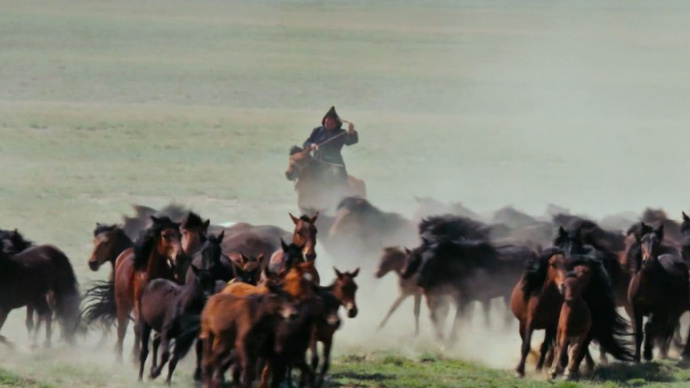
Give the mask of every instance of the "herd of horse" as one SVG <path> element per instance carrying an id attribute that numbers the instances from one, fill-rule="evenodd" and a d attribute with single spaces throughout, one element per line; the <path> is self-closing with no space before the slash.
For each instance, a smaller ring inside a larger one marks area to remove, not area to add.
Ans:
<path id="1" fill-rule="evenodd" d="M 153 351 L 149 376 L 156 379 L 167 363 L 169 384 L 179 360 L 195 347 L 196 356 L 195 380 L 209 387 L 221 386 L 228 371 L 233 381 L 249 388 L 258 380 L 260 385 L 277 387 L 292 380 L 293 369 L 299 370 L 299 386 L 323 386 L 329 366 L 334 337 L 341 324 L 339 309 L 344 309 L 350 319 L 358 316 L 356 276 L 371 270 L 378 279 L 391 272 L 397 273 L 399 294 L 378 327 L 383 327 L 405 299 L 414 297 L 415 335 L 419 332 L 420 303 L 426 300 L 435 336 L 446 346 L 454 346 L 474 303 L 481 304 L 487 321 L 493 299 L 504 301 L 506 324 L 517 320 L 522 343 L 516 373 L 523 377 L 534 330 L 546 332 L 539 350 L 537 369 L 550 364 L 550 376 L 577 377 L 583 360 L 588 370 L 594 367 L 589 344 L 598 344 L 602 364 L 608 355 L 622 361 L 652 360 L 655 347 L 660 358 L 667 358 L 672 347 L 678 347 L 683 364 L 690 355 L 690 341 L 683 342 L 679 318 L 690 309 L 690 218 L 683 212 L 681 224 L 672 220 L 661 210 L 648 210 L 635 220 L 620 215 L 596 221 L 554 207 L 549 217 L 536 218 L 508 206 L 485 218 L 459 204 L 445 204 L 429 198 L 418 198 L 418 209 L 413 219 L 380 210 L 362 197 L 344 197 L 332 215 L 305 208 L 299 218 L 290 214 L 292 233 L 278 226 L 241 223 L 221 227 L 182 207 L 173 205 L 161 210 L 135 205 L 135 217 L 126 217 L 122 225 L 96 224 L 88 267 L 95 271 L 108 262 L 112 270 L 109 280 L 95 283 L 82 297 L 70 260 L 56 247 L 29 242 L 16 230 L 0 232 L 0 329 L 12 309 L 27 306 L 26 327 L 35 340 L 42 325 L 46 330 L 46 346 L 50 345 L 53 319 L 59 322 L 64 340 L 69 343 L 92 327 L 102 326 L 104 341 L 113 326 L 117 327 L 116 357 L 120 362 L 130 321 L 134 327 L 133 355 L 139 366 L 139 380 L 143 379 L 150 345 Z M 320 242 L 338 266 L 347 265 L 352 271 L 335 270 L 331 284 L 323 287 L 317 267 L 317 229 Z M 449 335 L 443 326 L 453 305 L 456 312 Z M 12 345 L 4 336 L 0 341 Z"/>

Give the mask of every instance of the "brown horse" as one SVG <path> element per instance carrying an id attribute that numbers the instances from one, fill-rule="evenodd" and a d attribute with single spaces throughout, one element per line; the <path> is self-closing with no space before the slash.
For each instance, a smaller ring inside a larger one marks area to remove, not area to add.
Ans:
<path id="1" fill-rule="evenodd" d="M 210 388 L 220 387 L 225 371 L 234 361 L 242 371 L 243 387 L 251 387 L 255 379 L 257 360 L 260 352 L 273 336 L 276 324 L 282 319 L 292 319 L 296 313 L 296 309 L 290 297 L 280 288 L 269 285 L 265 293 L 249 295 L 244 297 L 226 293 L 217 294 L 209 298 L 201 314 L 201 331 L 199 337 L 203 344 L 202 367 L 203 385 Z"/>
<path id="2" fill-rule="evenodd" d="M 339 304 L 346 309 L 349 318 L 356 318 L 358 311 L 356 303 L 356 293 L 358 286 L 354 280 L 359 273 L 359 267 L 351 272 L 342 272 L 334 267 L 336 278 L 330 286 L 323 287 L 316 293 L 320 295 L 327 294 L 324 298 L 328 307 L 327 300 L 331 294 Z M 311 342 L 312 362 L 312 368 L 315 372 L 319 363 L 317 344 L 320 341 L 323 345 L 323 360 L 316 384 L 317 387 L 322 386 L 325 380 L 325 376 L 329 368 L 334 335 L 340 324 L 339 320 L 329 319 L 316 320 L 316 325 L 314 335 Z"/>
<path id="3" fill-rule="evenodd" d="M 379 324 L 379 329 L 383 328 L 390 317 L 405 299 L 412 296 L 414 299 L 415 337 L 419 332 L 419 318 L 423 293 L 423 289 L 416 285 L 416 279 L 412 278 L 403 279 L 402 275 L 405 268 L 407 259 L 410 253 L 406 248 L 406 253 L 398 247 L 386 247 L 381 256 L 379 265 L 375 273 L 376 278 L 381 278 L 390 272 L 395 272 L 398 277 L 398 296 L 391 306 L 383 321 Z"/>
<path id="4" fill-rule="evenodd" d="M 65 254 L 55 247 L 48 245 L 40 245 L 25 250 L 14 255 L 9 256 L 0 250 L 0 329 L 3 326 L 11 310 L 32 304 L 46 302 L 46 294 L 52 292 L 55 299 L 55 308 L 56 316 L 61 324 L 63 337 L 71 344 L 75 333 L 79 326 L 79 311 L 80 297 L 77 280 L 69 260 Z M 49 344 L 51 335 L 52 311 L 46 315 L 46 326 L 47 330 L 46 343 Z M 0 336 L 0 343 L 9 344 L 5 337 Z"/>
<path id="5" fill-rule="evenodd" d="M 295 189 L 298 194 L 298 207 L 303 214 L 307 209 L 319 209 L 332 210 L 344 196 L 357 196 L 362 198 L 366 198 L 366 187 L 363 181 L 348 175 L 348 180 L 346 185 L 325 185 L 322 178 L 323 172 L 330 167 L 311 157 L 310 150 L 295 146 L 290 149 L 289 165 L 285 173 L 287 179 L 292 181 L 296 180 Z"/>
<path id="6" fill-rule="evenodd" d="M 562 297 L 558 285 L 562 283 L 566 272 L 566 260 L 563 252 L 555 248 L 551 248 L 542 252 L 537 260 L 531 262 L 525 273 L 515 286 L 512 293 L 510 306 L 513 313 L 519 322 L 519 333 L 522 339 L 521 358 L 516 369 L 517 377 L 523 377 L 525 372 L 525 362 L 531 348 L 531 338 L 534 330 L 546 330 L 545 338 L 542 344 L 537 366 L 538 372 L 542 368 L 551 342 L 556 333 Z"/>
<path id="7" fill-rule="evenodd" d="M 584 290 L 589 284 L 591 277 L 590 269 L 585 264 L 575 267 L 566 277 L 561 287 L 563 302 L 560 310 L 556 340 L 556 346 L 554 350 L 554 360 L 550 372 L 550 376 L 553 380 L 563 370 L 561 361 L 568 358 L 569 362 L 564 376 L 567 381 L 576 376 L 579 369 L 580 352 L 586 352 L 586 340 L 592 324 L 590 311 L 582 295 Z"/>
<path id="8" fill-rule="evenodd" d="M 100 289 L 95 295 L 91 304 L 86 306 L 83 314 L 88 317 L 87 322 L 92 322 L 97 319 L 108 320 L 116 319 L 118 327 L 118 338 L 115 351 L 119 362 L 122 358 L 122 347 L 132 310 L 137 314 L 141 292 L 149 281 L 159 278 L 171 280 L 176 280 L 176 260 L 182 252 L 181 243 L 180 224 L 174 222 L 167 217 L 159 218 L 151 216 L 153 223 L 143 234 L 134 247 L 126 250 L 119 255 L 116 261 L 114 282 L 105 283 L 94 287 Z M 135 332 L 135 345 L 133 349 L 134 356 L 138 358 L 139 350 L 139 333 Z"/>
<path id="9" fill-rule="evenodd" d="M 94 235 L 93 245 L 94 245 L 92 252 L 87 262 L 89 267 L 93 271 L 97 271 L 103 263 L 110 262 L 112 271 L 110 277 L 112 281 L 114 278 L 114 272 L 116 259 L 122 252 L 134 246 L 133 241 L 128 237 L 123 228 L 117 225 L 109 225 L 97 223 L 93 233 Z"/>

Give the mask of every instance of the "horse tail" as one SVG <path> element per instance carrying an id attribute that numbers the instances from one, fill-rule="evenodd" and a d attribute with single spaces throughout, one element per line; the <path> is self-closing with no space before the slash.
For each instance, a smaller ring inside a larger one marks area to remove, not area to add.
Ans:
<path id="1" fill-rule="evenodd" d="M 56 317 L 60 322 L 62 330 L 62 334 L 68 343 L 72 344 L 76 333 L 82 329 L 79 308 L 81 299 L 78 282 L 72 266 L 67 256 L 61 251 L 56 248 L 51 247 L 54 252 L 51 256 L 57 271 L 56 282 L 54 285 L 53 290 L 55 297 L 55 303 Z"/>
<path id="2" fill-rule="evenodd" d="M 115 298 L 114 281 L 99 281 L 94 284 L 94 286 L 87 290 L 84 296 L 85 305 L 81 313 L 84 320 L 87 325 L 93 325 L 95 321 L 100 321 L 101 325 L 107 329 L 111 329 L 117 318 L 117 312 Z"/>

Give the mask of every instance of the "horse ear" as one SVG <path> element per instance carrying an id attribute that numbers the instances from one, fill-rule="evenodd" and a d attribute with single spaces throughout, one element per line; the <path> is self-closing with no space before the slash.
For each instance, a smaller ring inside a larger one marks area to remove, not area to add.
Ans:
<path id="1" fill-rule="evenodd" d="M 566 231 L 563 227 L 564 226 L 560 226 L 558 230 L 558 237 L 562 238 L 567 236 L 567 232 Z"/>
<path id="2" fill-rule="evenodd" d="M 210 219 L 207 219 L 203 224 L 203 228 L 206 232 L 207 231 L 210 225 Z"/>
<path id="3" fill-rule="evenodd" d="M 315 215 L 311 218 L 311 222 L 313 225 L 316 221 L 318 217 L 320 212 L 318 211 L 316 211 Z"/>
<path id="4" fill-rule="evenodd" d="M 240 258 L 242 262 L 243 266 L 245 264 L 250 260 L 242 253 L 240 253 Z"/>
<path id="5" fill-rule="evenodd" d="M 220 243 L 222 242 L 225 235 L 225 230 L 223 229 L 219 235 L 217 237 L 218 242 Z"/>
<path id="6" fill-rule="evenodd" d="M 690 222 L 690 218 L 683 210 L 682 215 L 683 221 Z"/>
<path id="7" fill-rule="evenodd" d="M 296 217 L 290 213 L 289 214 L 289 215 L 295 225 L 299 222 L 299 218 Z"/>
<path id="8" fill-rule="evenodd" d="M 663 240 L 664 234 L 664 224 L 661 224 L 655 231 L 655 233 L 657 236 L 659 240 Z"/>
<path id="9" fill-rule="evenodd" d="M 161 223 L 162 219 L 160 218 L 155 217 L 157 216 L 151 215 L 150 218 L 154 223 Z"/>
<path id="10" fill-rule="evenodd" d="M 257 256 L 256 257 L 256 261 L 259 266 L 261 266 L 263 263 L 264 258 L 264 254 L 262 253 L 261 253 Z"/>
<path id="11" fill-rule="evenodd" d="M 192 264 L 193 265 L 190 265 L 191 268 L 195 276 L 198 276 L 200 271 L 202 271 L 199 268 Z"/>
<path id="12" fill-rule="evenodd" d="M 359 274 L 360 268 L 358 267 L 350 274 L 352 278 L 358 277 L 356 276 Z"/>
<path id="13" fill-rule="evenodd" d="M 335 267 L 333 267 L 333 268 L 338 279 L 341 279 L 343 276 L 343 274 Z"/>
<path id="14" fill-rule="evenodd" d="M 98 221 L 97 224 L 96 222 L 97 228 L 101 227 L 101 225 Z M 685 213 L 682 214 L 685 216 Z"/>
<path id="15" fill-rule="evenodd" d="M 405 247 L 404 250 L 407 255 L 410 255 L 411 254 L 411 250 L 409 248 Z"/>
<path id="16" fill-rule="evenodd" d="M 280 240 L 281 242 L 281 246 L 284 252 L 286 252 L 287 251 L 289 247 L 282 238 L 282 236 Z"/>

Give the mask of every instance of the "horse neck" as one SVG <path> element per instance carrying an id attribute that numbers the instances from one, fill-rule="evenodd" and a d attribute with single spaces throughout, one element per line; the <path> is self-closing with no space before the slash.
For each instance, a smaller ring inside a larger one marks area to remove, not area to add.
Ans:
<path id="1" fill-rule="evenodd" d="M 159 254 L 155 246 L 152 250 L 147 263 L 147 267 L 146 271 L 149 281 L 157 278 L 173 279 L 174 275 L 173 271 L 168 265 L 167 258 Z"/>
<path id="2" fill-rule="evenodd" d="M 114 249 L 111 255 L 109 255 L 108 261 L 110 261 L 114 268 L 117 258 L 121 253 L 130 248 L 134 247 L 134 242 L 128 237 L 124 231 L 120 231 L 118 234 L 118 239 Z"/>
<path id="3" fill-rule="evenodd" d="M 196 279 L 195 280 L 185 285 L 182 290 L 180 297 L 181 307 L 184 313 L 200 313 L 203 308 L 205 303 L 203 291 L 201 288 L 201 286 Z"/>

